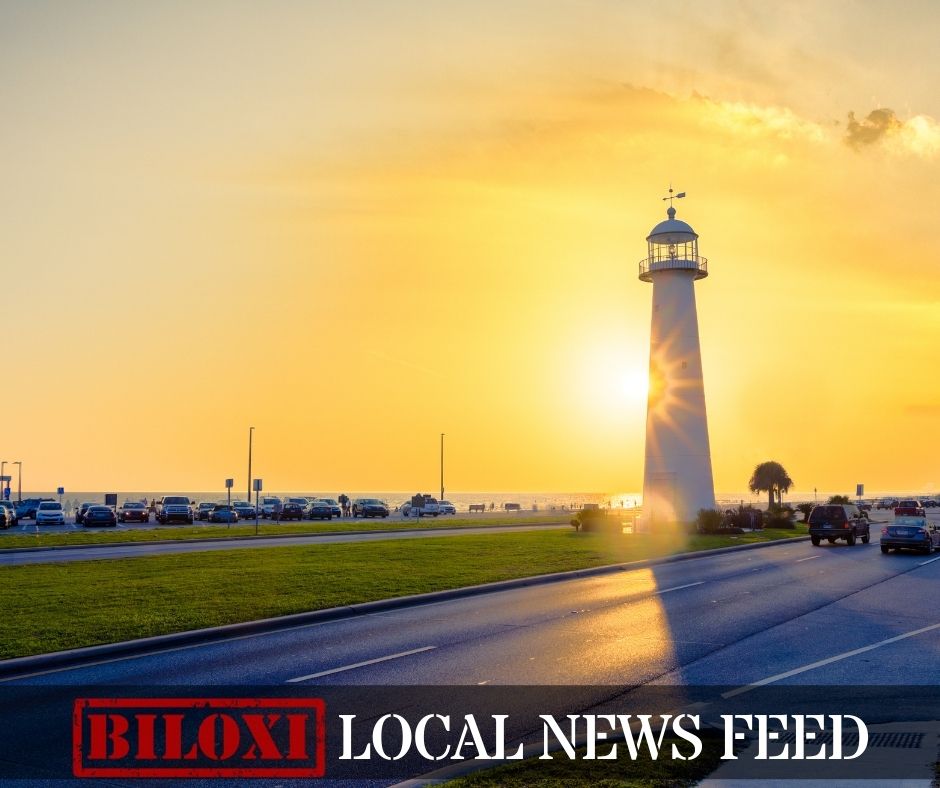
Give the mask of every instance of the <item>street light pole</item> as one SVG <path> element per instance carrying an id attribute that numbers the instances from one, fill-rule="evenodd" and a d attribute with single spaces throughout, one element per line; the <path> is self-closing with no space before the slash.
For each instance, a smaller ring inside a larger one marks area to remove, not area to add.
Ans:
<path id="1" fill-rule="evenodd" d="M 253 432 L 255 428 L 252 426 L 249 431 L 249 441 L 248 464 L 247 500 L 250 502 L 252 489 L 252 452 Z"/>
<path id="2" fill-rule="evenodd" d="M 12 464 L 16 464 L 18 467 L 18 497 L 17 499 L 18 503 L 22 503 L 22 487 L 21 483 L 22 479 L 22 461 L 16 461 Z"/>
<path id="3" fill-rule="evenodd" d="M 441 432 L 440 439 L 441 443 L 440 444 L 440 500 L 444 500 L 444 438 L 445 434 Z"/>

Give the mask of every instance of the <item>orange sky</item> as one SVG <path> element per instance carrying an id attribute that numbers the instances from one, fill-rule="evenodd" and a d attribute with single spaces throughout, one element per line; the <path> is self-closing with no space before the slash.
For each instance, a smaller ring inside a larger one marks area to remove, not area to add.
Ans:
<path id="1" fill-rule="evenodd" d="M 39 3 L 0 10 L 0 68 L 5 76 L 5 123 L 0 126 L 0 251 L 5 262 L 3 343 L 8 369 L 0 459 L 23 460 L 27 488 L 212 489 L 230 475 L 243 487 L 248 425 L 256 426 L 256 470 L 270 489 L 403 489 L 436 487 L 438 433 L 447 432 L 449 489 L 633 491 L 641 486 L 651 288 L 636 277 L 648 230 L 664 216 L 660 198 L 671 181 L 690 196 L 676 207 L 698 232 L 711 275 L 696 285 L 716 489 L 742 490 L 755 463 L 772 457 L 785 464 L 800 490 L 940 489 L 940 441 L 938 246 L 931 213 L 940 192 L 937 63 L 928 34 L 940 11 L 925 3 L 920 22 L 898 20 L 888 5 L 716 3 L 708 13 L 680 2 L 666 21 L 651 10 L 608 2 L 543 4 L 273 3 L 261 7 L 235 3 L 141 7 Z"/>

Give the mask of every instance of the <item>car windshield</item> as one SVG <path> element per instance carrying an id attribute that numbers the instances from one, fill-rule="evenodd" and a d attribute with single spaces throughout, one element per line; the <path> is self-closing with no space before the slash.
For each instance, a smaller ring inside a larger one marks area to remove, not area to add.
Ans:
<path id="1" fill-rule="evenodd" d="M 903 526 L 911 526 L 922 527 L 926 525 L 926 518 L 917 516 L 899 516 L 894 520 L 894 525 Z"/>
<path id="2" fill-rule="evenodd" d="M 163 503 L 166 505 L 173 505 L 177 504 L 184 505 L 189 505 L 190 501 L 187 497 L 177 496 L 168 496 L 163 499 Z"/>
<path id="3" fill-rule="evenodd" d="M 365 504 L 372 505 L 381 504 L 381 502 L 377 499 L 361 499 L 360 503 Z"/>
<path id="4" fill-rule="evenodd" d="M 123 508 L 128 509 L 140 510 L 145 508 L 144 504 L 140 503 L 126 502 L 123 506 Z"/>
<path id="5" fill-rule="evenodd" d="M 318 500 L 322 501 L 321 502 L 334 506 L 338 505 L 337 501 L 333 499 L 323 498 Z"/>
<path id="6" fill-rule="evenodd" d="M 829 506 L 818 506 L 814 508 L 810 516 L 810 523 L 823 522 L 840 522 L 845 521 L 845 510 L 840 506 L 831 505 Z"/>
<path id="7" fill-rule="evenodd" d="M 214 511 L 225 511 L 230 509 L 231 508 L 227 505 L 222 504 L 224 505 L 215 505 L 213 508 Z"/>
<path id="8" fill-rule="evenodd" d="M 57 502 L 41 502 L 38 508 L 41 510 L 61 510 L 61 505 Z"/>
<path id="9" fill-rule="evenodd" d="M 440 502 L 442 506 L 443 505 L 453 506 L 454 505 L 450 502 L 446 500 L 443 500 Z"/>
<path id="10" fill-rule="evenodd" d="M 95 513 L 99 514 L 104 513 L 110 513 L 111 511 L 109 507 L 100 505 L 96 505 L 98 506 L 93 506 L 89 508 L 88 513 Z"/>

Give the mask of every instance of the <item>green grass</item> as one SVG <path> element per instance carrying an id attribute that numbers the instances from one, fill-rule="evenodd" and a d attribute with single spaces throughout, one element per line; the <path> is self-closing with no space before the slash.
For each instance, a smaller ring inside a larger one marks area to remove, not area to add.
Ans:
<path id="1" fill-rule="evenodd" d="M 32 533 L 33 525 L 26 524 L 31 530 L 25 534 L 15 533 L 0 535 L 0 549 L 123 542 L 146 542 L 162 540 L 193 540 L 237 536 L 255 536 L 255 527 L 253 519 L 249 524 L 237 524 L 230 527 L 219 525 L 168 526 L 147 530 L 135 528 L 124 531 L 86 530 L 80 527 L 71 532 L 47 533 L 40 527 L 37 533 Z M 339 519 L 327 521 L 309 521 L 278 524 L 262 521 L 257 531 L 260 536 L 284 534 L 306 534 L 379 530 L 409 530 L 451 527 L 459 528 L 538 524 L 569 524 L 570 516 L 555 513 L 539 515 L 510 515 L 481 518 L 422 518 L 418 520 L 384 519 Z"/>
<path id="2" fill-rule="evenodd" d="M 650 759 L 646 750 L 635 761 L 630 759 L 626 746 L 622 742 L 618 747 L 618 758 L 614 760 L 580 760 L 585 754 L 584 747 L 577 751 L 579 760 L 572 761 L 557 753 L 551 762 L 532 759 L 481 771 L 444 783 L 447 788 L 556 788 L 582 787 L 587 788 L 627 788 L 677 788 L 696 785 L 721 764 L 722 740 L 720 734 L 703 731 L 698 733 L 703 743 L 702 753 L 693 760 L 685 761 L 669 757 L 673 743 L 683 752 L 688 753 L 689 743 L 676 737 L 666 736 L 663 741 L 662 754 L 656 762 Z M 599 754 L 606 754 L 610 745 L 603 745 L 597 749 Z"/>
<path id="3" fill-rule="evenodd" d="M 8 613 L 0 618 L 0 659 L 118 641 L 527 576 L 599 566 L 686 551 L 791 537 L 800 531 L 781 531 L 735 536 L 692 536 L 679 539 L 575 533 L 573 529 L 337 544 L 216 551 L 122 559 L 9 566 L 0 569 L 0 595 L 8 601 Z"/>

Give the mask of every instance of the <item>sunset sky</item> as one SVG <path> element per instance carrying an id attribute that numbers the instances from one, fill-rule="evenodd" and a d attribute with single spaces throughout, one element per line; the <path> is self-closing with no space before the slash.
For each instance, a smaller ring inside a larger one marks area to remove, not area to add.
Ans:
<path id="1" fill-rule="evenodd" d="M 940 6 L 931 2 L 535 2 L 369 2 L 3 2 L 0 6 L 0 255 L 3 277 L 2 346 L 5 362 L 0 459 L 23 461 L 26 489 L 218 489 L 229 475 L 244 489 L 248 426 L 255 426 L 255 470 L 269 489 L 432 490 L 437 486 L 439 433 L 447 433 L 447 486 L 453 490 L 632 491 L 642 486 L 651 286 L 636 279 L 649 229 L 666 215 L 660 198 L 671 184 L 688 193 L 677 214 L 696 229 L 711 275 L 696 286 L 716 490 L 743 490 L 755 463 L 772 458 L 786 465 L 800 494 L 831 490 L 940 490 L 940 170 L 940 58 L 935 55 Z"/>

